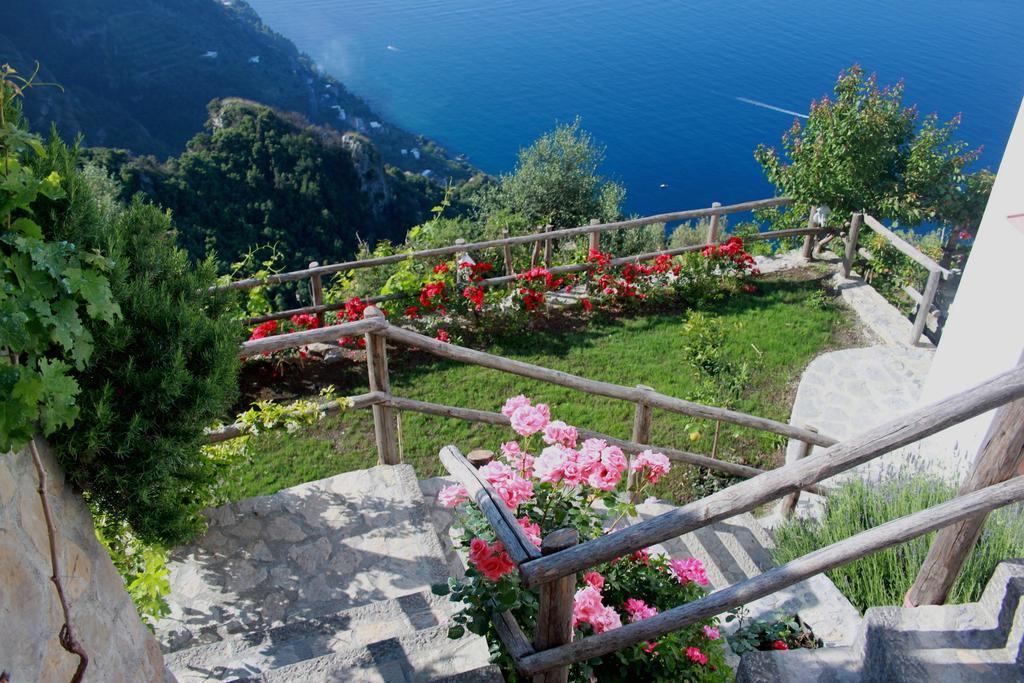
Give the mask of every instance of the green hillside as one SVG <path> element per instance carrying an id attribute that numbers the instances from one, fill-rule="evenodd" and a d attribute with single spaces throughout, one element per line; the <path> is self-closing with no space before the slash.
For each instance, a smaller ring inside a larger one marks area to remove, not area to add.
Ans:
<path id="1" fill-rule="evenodd" d="M 40 79 L 61 84 L 64 89 L 40 88 L 25 102 L 28 118 L 37 130 L 54 122 L 63 135 L 84 134 L 86 145 L 121 148 L 162 158 L 179 153 L 205 122 L 207 103 L 216 98 L 238 97 L 260 102 L 280 110 L 297 112 L 314 124 L 329 125 L 342 132 L 353 130 L 367 135 L 377 146 L 385 162 L 416 174 L 430 169 L 439 178 L 465 179 L 474 172 L 471 166 L 451 159 L 434 143 L 390 125 L 330 76 L 322 73 L 293 43 L 268 28 L 244 1 L 232 0 L 14 0 L 4 3 L 0 25 L 0 63 L 8 62 L 25 75 L 40 63 Z"/>

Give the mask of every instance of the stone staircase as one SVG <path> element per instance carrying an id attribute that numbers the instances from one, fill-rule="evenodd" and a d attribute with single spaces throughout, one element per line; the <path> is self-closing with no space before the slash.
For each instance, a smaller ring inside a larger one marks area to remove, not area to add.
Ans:
<path id="1" fill-rule="evenodd" d="M 737 683 L 774 683 L 780 681 L 818 681 L 830 683 L 852 683 L 894 681 L 938 683 L 1004 683 L 1024 681 L 1024 560 L 1008 560 L 998 566 L 979 601 L 970 604 L 911 608 L 889 607 L 872 608 L 867 611 L 851 645 L 847 647 L 777 652 L 752 652 L 743 656 L 737 675 Z"/>
<path id="2" fill-rule="evenodd" d="M 208 511 L 209 530 L 200 540 L 176 550 L 171 556 L 171 613 L 157 624 L 156 632 L 164 650 L 167 665 L 179 681 L 283 681 L 324 682 L 501 681 L 500 671 L 489 665 L 486 641 L 468 635 L 456 641 L 447 639 L 447 623 L 455 605 L 430 593 L 430 584 L 446 581 L 450 569 L 411 466 L 378 466 L 294 487 L 272 495 L 242 501 Z"/>
<path id="3" fill-rule="evenodd" d="M 752 515 L 745 513 L 659 544 L 672 557 L 696 557 L 704 564 L 712 592 L 759 575 L 776 566 L 770 554 L 774 544 L 769 534 Z M 861 622 L 860 615 L 826 575 L 817 575 L 806 580 L 746 605 L 747 619 L 771 619 L 780 614 L 788 616 L 796 613 L 829 648 L 850 646 Z M 639 520 L 649 519 L 672 509 L 672 505 L 661 502 L 648 502 L 637 506 Z M 727 662 L 735 669 L 740 659 L 727 650 Z M 737 627 L 736 621 L 722 626 L 729 633 Z"/>

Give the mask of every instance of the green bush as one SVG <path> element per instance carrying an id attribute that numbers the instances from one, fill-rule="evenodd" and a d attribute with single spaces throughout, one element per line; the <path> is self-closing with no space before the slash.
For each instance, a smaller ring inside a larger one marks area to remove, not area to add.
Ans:
<path id="1" fill-rule="evenodd" d="M 80 385 L 79 418 L 73 426 L 52 436 L 57 454 L 71 481 L 83 491 L 97 509 L 117 522 L 125 521 L 142 543 L 173 544 L 187 539 L 202 529 L 199 510 L 209 502 L 216 475 L 214 465 L 199 452 L 204 428 L 227 412 L 237 394 L 237 324 L 226 315 L 226 301 L 205 292 L 216 276 L 210 260 L 193 266 L 186 253 L 175 245 L 175 234 L 168 215 L 138 198 L 125 207 L 114 200 L 118 187 L 94 170 L 84 173 L 77 168 L 77 149 L 67 148 L 55 135 L 37 173 L 59 173 L 65 197 L 42 205 L 35 215 L 49 238 L 77 244 L 83 250 L 99 249 L 115 263 L 109 275 L 113 297 L 123 316 L 111 325 L 88 323 L 96 345 L 91 359 L 75 376 Z"/>
<path id="2" fill-rule="evenodd" d="M 783 563 L 891 520 L 905 516 L 950 499 L 956 493 L 953 487 L 927 475 L 919 475 L 895 477 L 881 485 L 872 485 L 856 479 L 844 485 L 828 497 L 827 508 L 823 520 L 793 519 L 780 526 L 775 533 L 777 547 L 774 553 L 776 561 Z M 862 612 L 870 607 L 902 604 L 903 597 L 914 581 L 935 535 L 931 533 L 895 547 L 865 557 L 827 573 L 843 594 Z M 978 599 L 997 564 L 1004 559 L 1024 556 L 1024 521 L 1018 508 L 1004 508 L 991 515 L 974 550 L 950 594 L 950 603 L 974 602 Z"/>

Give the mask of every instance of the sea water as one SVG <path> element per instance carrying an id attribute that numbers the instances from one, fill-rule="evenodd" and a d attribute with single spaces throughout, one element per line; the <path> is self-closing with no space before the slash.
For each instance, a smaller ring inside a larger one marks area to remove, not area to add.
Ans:
<path id="1" fill-rule="evenodd" d="M 391 122 L 440 141 L 452 154 L 465 153 L 473 164 L 493 174 L 513 169 L 518 150 L 555 125 L 581 116 L 584 127 L 608 149 L 602 172 L 627 186 L 627 211 L 648 214 L 771 196 L 772 190 L 751 154 L 759 142 L 778 146 L 782 133 L 809 108 L 810 101 L 829 93 L 839 70 L 858 62 L 887 84 L 906 79 L 905 101 L 947 119 L 962 111 L 961 138 L 984 149 L 979 166 L 996 168 L 1024 91 L 1024 0 L 796 0 L 785 2 L 602 0 L 249 0 L 269 26 L 289 38 Z"/>

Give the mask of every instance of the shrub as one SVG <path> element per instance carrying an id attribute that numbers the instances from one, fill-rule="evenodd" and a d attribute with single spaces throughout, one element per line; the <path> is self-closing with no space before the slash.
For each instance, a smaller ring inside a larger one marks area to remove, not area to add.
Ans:
<path id="1" fill-rule="evenodd" d="M 50 238 L 77 244 L 83 249 L 101 249 L 115 264 L 110 273 L 111 290 L 123 316 L 111 326 L 89 324 L 96 345 L 92 359 L 75 375 L 82 389 L 79 399 L 80 417 L 74 426 L 53 436 L 57 454 L 70 480 L 84 491 L 96 508 L 117 522 L 126 522 L 141 543 L 173 544 L 188 539 L 201 529 L 200 509 L 210 500 L 216 470 L 199 451 L 204 428 L 227 412 L 237 393 L 237 343 L 242 330 L 226 314 L 226 299 L 206 293 L 215 276 L 212 261 L 192 265 L 184 251 L 175 246 L 170 216 L 138 199 L 123 207 L 112 199 L 117 189 L 96 173 L 84 174 L 76 168 L 77 152 L 54 137 L 38 173 L 59 172 L 66 197 L 46 203 L 36 214 Z"/>
<path id="2" fill-rule="evenodd" d="M 480 469 L 531 541 L 539 546 L 544 536 L 565 526 L 577 530 L 581 543 L 615 531 L 619 523 L 636 508 L 628 501 L 630 493 L 641 499 L 672 468 L 667 456 L 647 450 L 630 462 L 620 449 L 596 438 L 581 441 L 576 428 L 551 419 L 549 407 L 521 395 L 507 400 L 502 409 L 519 438 L 501 445 L 502 458 Z M 573 607 L 573 627 L 577 638 L 606 632 L 702 597 L 709 579 L 697 558 L 674 559 L 647 549 L 598 565 L 578 578 Z M 442 504 L 460 508 L 463 531 L 460 543 L 468 552 L 469 565 L 464 583 L 453 579 L 433 590 L 465 605 L 449 631 L 449 638 L 460 638 L 467 631 L 488 636 L 511 681 L 518 679 L 492 628 L 492 608 L 511 611 L 530 633 L 538 615 L 538 594 L 521 584 L 513 562 L 478 508 L 469 503 L 467 489 L 455 484 L 441 490 L 438 499 Z M 609 656 L 594 658 L 570 667 L 571 681 L 654 680 L 720 681 L 732 678 L 724 660 L 717 618 L 711 617 L 663 636 L 656 641 L 637 644 Z M 631 486 L 625 473 L 631 467 L 637 478 Z M 604 509 L 592 505 L 600 499 Z"/>
<path id="3" fill-rule="evenodd" d="M 557 227 L 574 227 L 587 224 L 590 219 L 615 220 L 620 214 L 620 208 L 626 190 L 619 184 L 601 177 L 598 172 L 606 151 L 581 127 L 580 119 L 576 119 L 573 123 L 557 125 L 554 130 L 543 135 L 529 147 L 521 150 L 514 173 L 501 176 L 496 185 L 486 188 L 473 198 L 481 215 L 488 216 L 504 211 L 524 216 L 532 226 L 551 223 Z"/>
<path id="4" fill-rule="evenodd" d="M 793 519 L 780 526 L 775 533 L 777 547 L 774 553 L 776 561 L 782 563 L 899 517 L 905 516 L 950 499 L 955 491 L 953 487 L 927 475 L 900 475 L 879 486 L 856 479 L 842 486 L 828 497 L 826 512 L 823 520 Z M 931 533 L 895 547 L 865 557 L 847 565 L 830 571 L 828 575 L 855 607 L 862 611 L 869 607 L 901 604 L 923 562 L 935 534 Z M 1017 509 L 1006 508 L 991 514 L 976 546 L 949 596 L 950 603 L 976 602 L 998 563 L 1007 558 L 1024 556 L 1024 520 Z"/>

